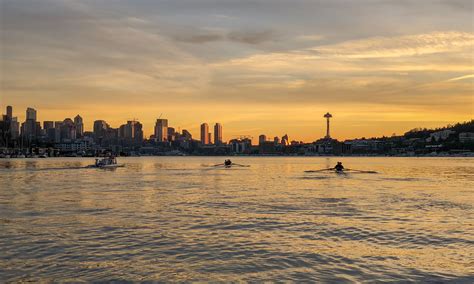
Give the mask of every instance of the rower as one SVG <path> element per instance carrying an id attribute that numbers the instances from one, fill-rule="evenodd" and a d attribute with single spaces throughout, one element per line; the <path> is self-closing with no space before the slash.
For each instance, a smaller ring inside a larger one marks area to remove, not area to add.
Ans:
<path id="1" fill-rule="evenodd" d="M 228 160 L 225 160 L 224 164 L 226 167 L 230 167 L 232 165 L 232 161 L 230 159 L 226 159 Z"/>
<path id="2" fill-rule="evenodd" d="M 337 162 L 337 165 L 333 168 L 337 171 L 343 171 L 344 169 L 344 165 L 343 167 L 342 162 Z"/>

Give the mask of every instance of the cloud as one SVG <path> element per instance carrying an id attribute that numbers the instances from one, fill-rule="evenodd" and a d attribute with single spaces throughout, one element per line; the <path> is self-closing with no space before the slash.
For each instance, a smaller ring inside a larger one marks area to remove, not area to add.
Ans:
<path id="1" fill-rule="evenodd" d="M 474 42 L 474 34 L 463 32 L 433 32 L 428 34 L 410 35 L 394 37 L 378 37 L 360 40 L 350 41 L 333 45 L 316 47 L 309 50 L 321 57 L 339 57 L 353 59 L 413 56 L 445 52 L 455 52 L 461 50 L 467 50 L 472 49 Z"/>
<path id="2" fill-rule="evenodd" d="M 213 31 L 199 30 L 192 32 L 192 29 L 188 29 L 185 33 L 181 32 L 172 35 L 172 38 L 177 41 L 189 43 L 198 44 L 209 43 L 219 41 L 227 41 L 237 43 L 252 45 L 257 45 L 265 42 L 272 41 L 277 39 L 276 33 L 270 30 L 254 31 Z"/>
<path id="3" fill-rule="evenodd" d="M 458 77 L 453 78 L 446 80 L 449 82 L 463 80 L 470 79 L 474 78 L 474 74 L 470 74 L 466 75 Z"/>

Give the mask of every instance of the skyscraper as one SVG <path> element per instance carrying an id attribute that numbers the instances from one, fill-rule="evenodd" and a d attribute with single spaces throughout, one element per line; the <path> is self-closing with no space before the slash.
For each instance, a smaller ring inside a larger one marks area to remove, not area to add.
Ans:
<path id="1" fill-rule="evenodd" d="M 97 141 L 102 138 L 106 136 L 107 131 L 109 127 L 109 125 L 103 120 L 96 120 L 94 123 L 93 129 L 94 137 L 96 140 Z"/>
<path id="2" fill-rule="evenodd" d="M 7 106 L 6 111 L 7 118 L 11 120 L 13 116 L 13 113 L 12 106 Z"/>
<path id="3" fill-rule="evenodd" d="M 27 108 L 26 113 L 26 120 L 32 120 L 36 121 L 37 119 L 37 113 L 35 109 L 31 108 Z"/>
<path id="4" fill-rule="evenodd" d="M 267 139 L 266 135 L 263 134 L 259 136 L 259 145 L 262 144 L 264 144 L 265 143 Z"/>
<path id="5" fill-rule="evenodd" d="M 37 113 L 35 109 L 31 108 L 27 108 L 26 113 L 26 119 L 24 123 L 22 123 L 21 130 L 21 134 L 27 141 L 31 141 L 35 139 L 36 139 L 37 133 L 37 122 L 36 124 Z"/>
<path id="6" fill-rule="evenodd" d="M 207 123 L 203 123 L 200 128 L 201 132 L 201 142 L 204 146 L 205 145 L 209 144 L 209 127 Z"/>
<path id="7" fill-rule="evenodd" d="M 46 132 L 49 129 L 54 128 L 54 122 L 52 121 L 44 121 L 43 124 L 43 128 Z"/>
<path id="8" fill-rule="evenodd" d="M 222 139 L 222 125 L 220 123 L 216 123 L 214 127 L 214 143 L 215 145 L 219 145 L 222 144 L 223 140 Z"/>
<path id="9" fill-rule="evenodd" d="M 77 115 L 74 119 L 74 123 L 76 131 L 76 137 L 78 137 L 78 138 L 83 136 L 84 130 L 83 120 L 81 116 L 79 115 Z"/>
<path id="10" fill-rule="evenodd" d="M 168 120 L 166 119 L 157 119 L 155 126 L 154 133 L 155 137 L 158 142 L 162 142 L 167 141 L 168 131 Z"/>

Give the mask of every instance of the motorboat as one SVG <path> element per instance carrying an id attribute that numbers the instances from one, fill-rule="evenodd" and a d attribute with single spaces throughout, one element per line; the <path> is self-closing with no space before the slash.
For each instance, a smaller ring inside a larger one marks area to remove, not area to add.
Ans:
<path id="1" fill-rule="evenodd" d="M 117 163 L 117 159 L 114 157 L 106 157 L 104 158 L 95 160 L 95 164 L 93 165 L 88 166 L 88 167 L 93 168 L 102 168 L 104 169 L 109 168 L 113 168 L 124 167 L 124 164 L 119 164 Z"/>

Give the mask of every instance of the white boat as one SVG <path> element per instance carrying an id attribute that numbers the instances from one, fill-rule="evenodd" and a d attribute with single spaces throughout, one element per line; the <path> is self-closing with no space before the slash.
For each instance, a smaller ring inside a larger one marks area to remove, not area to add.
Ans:
<path id="1" fill-rule="evenodd" d="M 88 166 L 88 167 L 93 168 L 115 168 L 124 167 L 124 164 L 118 164 L 116 158 L 114 157 L 106 157 L 102 159 L 96 159 L 95 164 L 93 165 Z"/>

